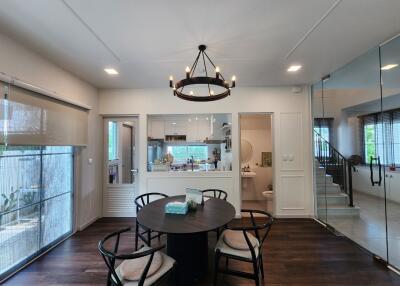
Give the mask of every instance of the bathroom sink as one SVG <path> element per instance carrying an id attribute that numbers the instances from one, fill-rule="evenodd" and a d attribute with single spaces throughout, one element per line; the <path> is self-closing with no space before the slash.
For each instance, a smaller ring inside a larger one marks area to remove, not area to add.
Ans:
<path id="1" fill-rule="evenodd" d="M 255 177 L 256 175 L 256 173 L 254 172 L 249 171 L 251 172 L 243 172 L 242 170 L 241 175 L 243 177 L 249 177 L 247 178 Z"/>

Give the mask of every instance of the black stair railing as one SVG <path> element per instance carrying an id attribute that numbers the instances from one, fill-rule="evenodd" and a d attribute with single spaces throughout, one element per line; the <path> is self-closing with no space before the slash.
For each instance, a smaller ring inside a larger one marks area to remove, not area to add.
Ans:
<path id="1" fill-rule="evenodd" d="M 352 177 L 352 166 L 350 161 L 348 160 L 336 149 L 314 129 L 314 147 L 315 157 L 318 161 L 320 165 L 325 168 L 327 174 L 331 175 L 334 183 L 338 184 L 343 192 L 347 193 L 349 200 L 349 206 L 354 208 L 353 200 Z"/>

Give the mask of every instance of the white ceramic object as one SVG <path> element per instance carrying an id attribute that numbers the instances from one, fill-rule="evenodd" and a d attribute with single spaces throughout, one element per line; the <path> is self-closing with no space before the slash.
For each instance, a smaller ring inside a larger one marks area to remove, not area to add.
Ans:
<path id="1" fill-rule="evenodd" d="M 254 172 L 249 171 L 251 172 L 243 172 L 242 170 L 241 175 L 241 176 L 245 178 L 249 178 L 256 177 L 256 173 Z"/>

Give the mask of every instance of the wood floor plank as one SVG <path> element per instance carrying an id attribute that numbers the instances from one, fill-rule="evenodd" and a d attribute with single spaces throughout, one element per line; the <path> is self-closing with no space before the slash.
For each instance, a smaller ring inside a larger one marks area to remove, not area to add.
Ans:
<path id="1" fill-rule="evenodd" d="M 277 219 L 263 247 L 264 265 L 266 277 L 263 285 L 276 286 L 280 285 L 303 286 L 371 285 L 387 286 L 392 285 L 400 285 L 400 276 L 389 271 L 373 260 L 371 256 L 357 247 L 349 240 L 335 236 L 311 219 Z M 4 285 L 105 285 L 106 271 L 105 265 L 97 250 L 98 241 L 107 234 L 129 225 L 134 226 L 134 219 L 128 218 L 102 218 L 83 231 L 76 234 L 5 282 Z M 255 285 L 252 281 L 234 277 L 220 275 L 219 285 Z M 130 234 L 122 239 L 121 250 L 131 251 L 133 246 L 133 234 Z M 229 264 L 242 270 L 251 270 L 251 266 L 246 264 L 233 262 Z M 209 253 L 211 258 L 216 239 L 212 232 L 209 241 Z M 211 285 L 209 276 L 202 285 Z M 212 261 L 210 267 L 210 274 L 212 267 Z"/>

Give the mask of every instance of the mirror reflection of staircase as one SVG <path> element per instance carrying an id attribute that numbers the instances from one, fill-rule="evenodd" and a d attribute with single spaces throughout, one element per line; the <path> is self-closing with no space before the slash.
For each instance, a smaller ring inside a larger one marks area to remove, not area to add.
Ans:
<path id="1" fill-rule="evenodd" d="M 347 216 L 355 217 L 359 217 L 360 213 L 360 208 L 356 206 L 352 207 L 349 206 L 349 198 L 347 194 L 342 191 L 339 184 L 334 183 L 334 179 L 332 175 L 327 174 L 327 170 L 315 159 L 315 171 L 316 183 L 318 206 L 318 217 L 332 216 L 335 217 L 339 216 L 342 217 L 349 217 Z"/>

